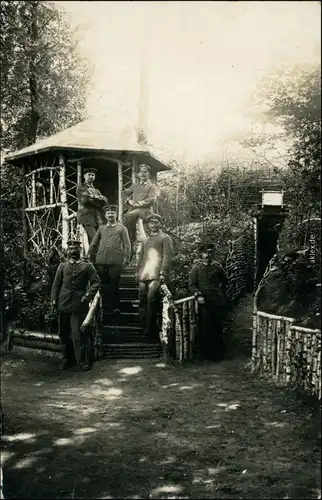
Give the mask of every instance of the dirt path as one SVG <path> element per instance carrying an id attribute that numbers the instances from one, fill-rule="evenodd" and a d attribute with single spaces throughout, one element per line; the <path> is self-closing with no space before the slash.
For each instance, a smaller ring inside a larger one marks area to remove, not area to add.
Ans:
<path id="1" fill-rule="evenodd" d="M 59 361 L 56 357 L 17 349 L 2 359 L 2 405 L 5 416 L 6 429 L 3 442 L 2 465 L 4 472 L 4 492 L 6 498 L 205 498 L 318 498 L 320 487 L 320 439 L 317 414 L 290 393 L 272 388 L 266 382 L 253 379 L 241 361 L 232 360 L 220 363 L 167 367 L 153 360 L 99 362 L 89 373 L 57 372 Z"/>

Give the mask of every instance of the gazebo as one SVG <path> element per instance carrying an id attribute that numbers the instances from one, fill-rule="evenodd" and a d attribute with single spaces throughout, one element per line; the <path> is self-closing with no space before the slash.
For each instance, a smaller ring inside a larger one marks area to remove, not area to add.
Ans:
<path id="1" fill-rule="evenodd" d="M 157 172 L 172 169 L 152 155 L 148 147 L 140 143 L 134 130 L 123 130 L 117 133 L 96 120 L 90 119 L 81 122 L 64 131 L 38 141 L 34 144 L 7 155 L 5 159 L 7 163 L 20 166 L 24 173 L 23 202 L 23 230 L 25 252 L 34 251 L 38 253 L 55 248 L 59 251 L 66 246 L 68 238 L 77 236 L 76 216 L 78 205 L 75 188 L 82 182 L 83 169 L 90 166 L 97 169 L 95 186 L 108 198 L 109 202 L 119 206 L 119 219 L 122 223 L 123 214 L 122 191 L 136 181 L 136 168 L 141 162 L 151 166 L 152 181 L 157 183 Z"/>

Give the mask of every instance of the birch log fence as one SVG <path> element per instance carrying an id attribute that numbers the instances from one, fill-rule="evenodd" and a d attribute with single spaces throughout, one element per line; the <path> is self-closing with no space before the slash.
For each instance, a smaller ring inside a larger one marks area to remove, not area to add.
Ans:
<path id="1" fill-rule="evenodd" d="M 173 302 L 173 307 L 174 313 L 172 317 L 172 324 L 170 330 L 170 334 L 171 338 L 169 342 L 171 346 L 170 351 L 173 358 L 181 362 L 195 359 L 197 352 L 196 348 L 197 344 L 198 316 L 198 304 L 194 296 L 190 296 L 185 298 L 180 299 Z"/>
<path id="2" fill-rule="evenodd" d="M 252 350 L 251 367 L 252 373 L 258 373 L 281 385 L 302 389 L 311 394 L 321 399 L 321 330 L 294 325 L 296 319 L 259 311 L 257 305 L 259 294 L 268 276 L 274 269 L 274 256 L 271 260 L 254 296 Z"/>
<path id="3" fill-rule="evenodd" d="M 252 372 L 261 374 L 279 384 L 302 389 L 321 399 L 321 330 L 302 327 L 294 324 L 295 320 L 292 318 L 270 314 L 257 310 L 253 331 L 252 354 Z"/>

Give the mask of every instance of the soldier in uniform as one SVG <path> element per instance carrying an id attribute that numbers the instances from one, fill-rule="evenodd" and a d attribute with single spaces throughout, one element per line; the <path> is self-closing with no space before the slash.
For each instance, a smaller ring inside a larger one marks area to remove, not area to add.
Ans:
<path id="1" fill-rule="evenodd" d="M 88 254 L 91 261 L 96 263 L 96 267 L 100 277 L 103 291 L 104 309 L 107 305 L 115 313 L 119 312 L 119 291 L 120 279 L 122 267 L 129 264 L 131 251 L 131 245 L 127 228 L 117 221 L 118 206 L 114 205 L 107 205 L 104 209 L 107 222 L 105 225 L 101 225 L 97 231 L 90 245 Z"/>
<path id="2" fill-rule="evenodd" d="M 77 220 L 78 224 L 82 224 L 87 234 L 89 244 L 90 244 L 98 228 L 102 223 L 101 215 L 103 206 L 107 204 L 108 202 L 106 197 L 102 195 L 98 189 L 94 187 L 96 169 L 92 168 L 88 168 L 84 170 L 84 178 L 85 182 L 77 188 L 76 193 L 79 204 L 79 209 L 77 215 Z"/>
<path id="3" fill-rule="evenodd" d="M 199 330 L 199 354 L 204 359 L 219 360 L 223 358 L 224 353 L 223 330 L 225 316 L 227 304 L 226 290 L 228 280 L 225 272 L 220 263 L 214 260 L 215 248 L 212 243 L 200 245 L 201 260 L 194 265 L 189 274 L 189 290 L 196 296 L 199 306 L 200 321 Z"/>
<path id="4" fill-rule="evenodd" d="M 158 194 L 158 190 L 156 185 L 152 183 L 150 179 L 151 171 L 150 166 L 143 164 L 139 166 L 138 178 L 139 176 L 139 183 L 133 185 L 124 191 L 124 195 L 127 196 L 125 203 L 131 206 L 125 215 L 125 223 L 128 229 L 128 231 L 132 245 L 136 239 L 136 224 L 139 217 L 144 221 L 148 215 L 153 212 L 154 205 Z"/>
<path id="5" fill-rule="evenodd" d="M 82 370 L 87 370 L 91 367 L 89 361 L 90 355 L 88 345 L 88 337 L 86 332 L 82 332 L 80 327 L 87 314 L 89 306 L 89 302 L 93 299 L 100 286 L 100 281 L 97 273 L 93 265 L 80 259 L 80 242 L 71 239 L 68 243 L 68 255 L 69 259 L 59 265 L 56 274 L 52 287 L 51 296 L 52 307 L 59 311 L 59 333 L 63 346 L 63 359 L 61 368 L 65 369 L 75 360 Z"/>
<path id="6" fill-rule="evenodd" d="M 137 278 L 139 282 L 139 309 L 141 322 L 147 336 L 153 341 L 157 339 L 156 325 L 159 303 L 159 290 L 160 284 L 165 283 L 168 278 L 172 257 L 172 242 L 171 237 L 161 231 L 161 217 L 157 214 L 150 214 L 147 218 L 147 222 L 149 231 L 149 235 L 143 242 L 139 255 L 137 266 Z"/>

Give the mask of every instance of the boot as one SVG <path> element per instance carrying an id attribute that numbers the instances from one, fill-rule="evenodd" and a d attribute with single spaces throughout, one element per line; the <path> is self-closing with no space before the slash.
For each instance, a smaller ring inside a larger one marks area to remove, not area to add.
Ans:
<path id="1" fill-rule="evenodd" d="M 67 344 L 63 344 L 63 355 L 62 360 L 60 364 L 60 370 L 64 370 L 71 366 L 73 363 L 73 355 L 72 357 L 73 351 L 71 353 L 70 346 Z"/>
<path id="2" fill-rule="evenodd" d="M 89 357 L 88 346 L 82 346 L 81 349 L 81 358 L 79 362 L 79 367 L 81 370 L 82 371 L 86 371 L 90 370 L 91 367 L 89 361 Z"/>

